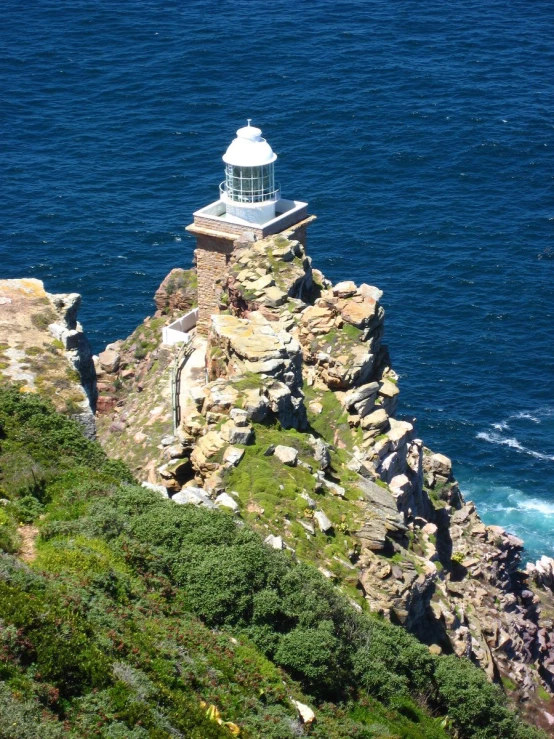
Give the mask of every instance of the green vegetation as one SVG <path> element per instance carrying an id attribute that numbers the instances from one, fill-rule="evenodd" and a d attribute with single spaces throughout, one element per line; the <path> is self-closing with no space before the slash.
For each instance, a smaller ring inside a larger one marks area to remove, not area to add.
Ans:
<path id="1" fill-rule="evenodd" d="M 363 332 L 362 330 L 356 327 L 349 323 L 345 322 L 342 326 L 341 331 L 345 336 L 354 341 L 359 341 Z"/>
<path id="2" fill-rule="evenodd" d="M 165 317 L 158 318 L 148 318 L 141 324 L 135 330 L 122 344 L 122 350 L 134 349 L 134 357 L 139 360 L 145 358 L 148 354 L 158 347 L 161 341 L 161 330 L 167 321 Z"/>
<path id="3" fill-rule="evenodd" d="M 507 677 L 502 677 L 501 680 L 503 687 L 507 690 L 513 691 L 517 689 L 517 685 L 514 681 Z"/>
<path id="4" fill-rule="evenodd" d="M 359 489 L 347 481 L 352 474 L 342 464 L 343 460 L 340 452 L 332 453 L 332 464 L 341 469 L 341 484 L 345 489 L 345 499 L 338 498 L 324 489 L 316 491 L 316 482 L 311 471 L 318 468 L 311 445 L 306 441 L 306 435 L 293 429 L 283 430 L 278 425 L 270 426 L 254 424 L 255 444 L 244 447 L 244 456 L 239 466 L 228 471 L 226 483 L 228 489 L 238 493 L 245 520 L 261 533 L 282 535 L 286 543 L 290 545 L 301 560 L 330 570 L 349 597 L 364 604 L 349 561 L 349 553 L 356 548 L 357 541 L 349 532 L 358 530 L 362 523 L 357 502 L 360 497 Z M 276 457 L 263 454 L 271 445 L 286 444 L 298 450 L 300 463 L 295 467 L 284 466 Z M 313 513 L 303 494 L 317 500 L 318 504 L 334 524 L 334 532 L 322 534 L 313 519 Z M 306 525 L 314 527 L 314 535 L 306 536 Z"/>
<path id="5" fill-rule="evenodd" d="M 197 274 L 195 270 L 173 270 L 166 286 L 166 292 L 168 296 L 170 296 L 178 292 L 191 293 L 191 299 L 193 294 L 197 289 Z M 195 301 L 193 301 L 193 308 L 195 304 Z"/>
<path id="6" fill-rule="evenodd" d="M 551 694 L 540 685 L 538 687 L 538 692 L 537 690 L 540 699 L 544 701 L 551 701 Z"/>
<path id="7" fill-rule="evenodd" d="M 308 412 L 308 420 L 311 427 L 317 434 L 333 444 L 336 440 L 334 434 L 347 449 L 351 450 L 354 444 L 362 442 L 362 431 L 359 427 L 354 435 L 348 423 L 348 414 L 341 405 L 335 393 L 329 390 L 317 390 L 312 387 L 305 385 L 303 389 L 305 396 L 305 402 Z M 314 413 L 310 408 L 310 404 L 315 401 L 322 405 L 321 413 Z"/>
<path id="8" fill-rule="evenodd" d="M 108 459 L 97 445 L 84 439 L 77 424 L 59 415 L 39 398 L 3 388 L 0 392 L 0 496 L 10 501 L 1 507 L 4 554 L 0 554 L 0 735 L 3 739 L 100 737 L 108 739 L 255 737 L 287 739 L 305 735 L 318 739 L 374 738 L 443 739 L 450 735 L 480 739 L 538 739 L 542 734 L 521 724 L 507 706 L 503 693 L 469 662 L 453 657 L 436 657 L 403 629 L 358 611 L 315 569 L 265 547 L 257 534 L 226 513 L 177 505 L 135 484 L 125 466 Z M 22 514 L 40 530 L 34 562 L 25 564 L 12 554 Z M 313 705 L 317 719 L 311 727 L 300 726 L 291 698 Z M 298 440 L 301 456 L 307 451 Z"/>
<path id="9" fill-rule="evenodd" d="M 33 313 L 31 317 L 31 321 L 34 327 L 41 330 L 46 330 L 50 324 L 55 323 L 57 318 L 56 314 L 52 308 L 48 308 L 40 313 Z"/>

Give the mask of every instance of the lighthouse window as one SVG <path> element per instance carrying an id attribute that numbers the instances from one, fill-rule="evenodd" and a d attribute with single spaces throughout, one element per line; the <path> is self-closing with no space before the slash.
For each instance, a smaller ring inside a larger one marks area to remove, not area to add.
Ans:
<path id="1" fill-rule="evenodd" d="M 226 192 L 231 199 L 236 202 L 261 202 L 275 199 L 274 169 L 272 164 L 250 167 L 243 167 L 232 165 L 226 165 Z"/>

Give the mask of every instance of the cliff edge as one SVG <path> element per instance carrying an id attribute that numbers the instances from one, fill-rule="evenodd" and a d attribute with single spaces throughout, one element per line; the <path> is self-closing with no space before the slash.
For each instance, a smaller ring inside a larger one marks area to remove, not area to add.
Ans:
<path id="1" fill-rule="evenodd" d="M 0 280 L 0 379 L 19 384 L 21 392 L 38 393 L 52 402 L 57 410 L 76 419 L 81 423 L 88 438 L 95 438 L 96 378 L 90 345 L 77 318 L 81 297 L 78 293 L 53 295 L 46 292 L 40 279 L 19 279 Z"/>
<path id="2" fill-rule="evenodd" d="M 207 341 L 197 337 L 191 345 L 192 357 L 201 355 L 206 371 L 190 373 L 177 391 L 170 389 L 168 366 L 177 359 L 178 349 L 160 345 L 161 318 L 148 319 L 131 338 L 111 348 L 119 354 L 110 374 L 108 357 L 102 367 L 114 401 L 101 409 L 100 438 L 107 450 L 131 463 L 139 477 L 179 503 L 225 508 L 263 534 L 267 545 L 317 566 L 359 608 L 369 608 L 417 635 L 433 653 L 453 653 L 479 664 L 541 727 L 553 726 L 554 646 L 551 570 L 520 569 L 523 542 L 497 526 L 485 526 L 471 502 L 464 500 L 447 457 L 427 448 L 416 433 L 415 420 L 398 415 L 399 383 L 384 342 L 384 312 L 378 287 L 347 281 L 334 285 L 313 267 L 303 245 L 284 234 L 240 245 L 233 252 L 220 303 L 220 313 L 213 316 Z M 172 406 L 179 409 L 177 428 L 172 428 Z"/>

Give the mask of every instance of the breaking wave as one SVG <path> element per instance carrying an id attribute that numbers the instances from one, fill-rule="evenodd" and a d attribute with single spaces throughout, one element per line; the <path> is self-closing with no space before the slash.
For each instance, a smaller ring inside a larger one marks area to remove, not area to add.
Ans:
<path id="1" fill-rule="evenodd" d="M 554 455 L 549 455 L 529 448 L 523 445 L 514 437 L 507 437 L 495 432 L 480 432 L 476 434 L 476 438 L 484 440 L 492 444 L 507 446 L 513 448 L 522 453 L 524 453 L 541 460 L 554 461 Z"/>

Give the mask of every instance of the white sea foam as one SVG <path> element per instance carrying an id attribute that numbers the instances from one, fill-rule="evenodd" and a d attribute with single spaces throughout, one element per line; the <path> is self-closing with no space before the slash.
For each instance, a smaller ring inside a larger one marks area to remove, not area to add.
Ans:
<path id="1" fill-rule="evenodd" d="M 554 516 L 554 503 L 550 503 L 538 499 L 530 498 L 528 499 L 524 499 L 518 503 L 518 510 L 531 511 L 536 511 L 546 516 Z"/>
<path id="2" fill-rule="evenodd" d="M 524 446 L 515 437 L 506 437 L 494 432 L 479 432 L 476 436 L 476 438 L 481 439 L 493 444 L 502 445 L 507 446 L 521 452 L 542 460 L 554 461 L 554 456 L 545 454 L 534 450 Z"/>
<path id="3" fill-rule="evenodd" d="M 509 417 L 512 419 L 525 419 L 530 420 L 534 423 L 539 424 L 541 423 L 541 420 L 535 416 L 528 412 L 523 411 Z"/>
<path id="4" fill-rule="evenodd" d="M 507 430 L 509 429 L 509 424 L 505 421 L 500 421 L 502 422 L 492 424 L 493 428 L 500 431 Z"/>

